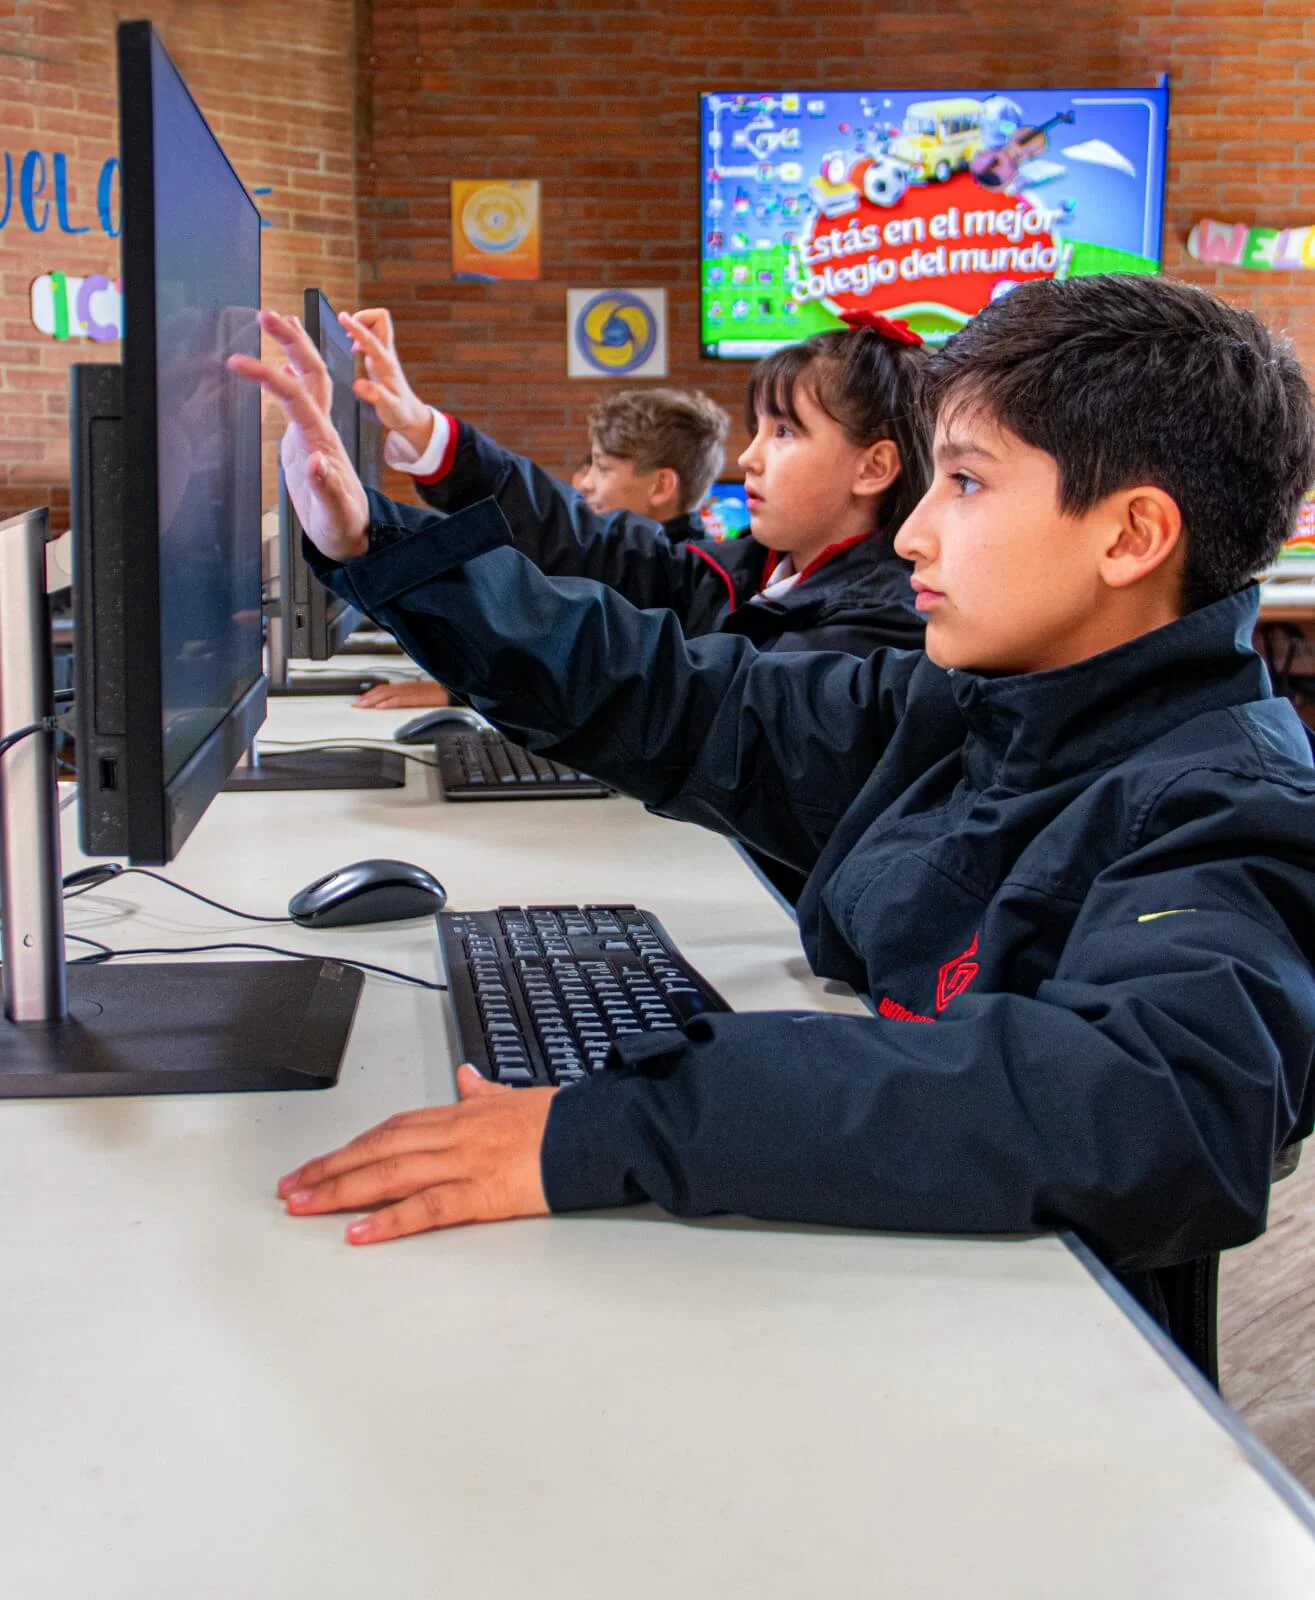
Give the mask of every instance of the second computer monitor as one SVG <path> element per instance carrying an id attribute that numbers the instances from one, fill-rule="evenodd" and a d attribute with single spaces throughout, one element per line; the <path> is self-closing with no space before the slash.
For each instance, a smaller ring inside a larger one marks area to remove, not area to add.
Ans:
<path id="1" fill-rule="evenodd" d="M 363 619 L 361 612 L 333 594 L 318 582 L 302 554 L 302 528 L 280 473 L 281 571 L 281 606 L 288 657 L 324 661 L 337 654 L 345 640 Z M 319 288 L 305 289 L 303 324 L 328 368 L 332 383 L 331 418 L 355 469 L 362 471 L 360 406 L 354 392 L 355 363 L 351 340 L 339 324 L 335 310 Z M 362 474 L 366 482 L 377 481 L 377 470 L 367 463 Z"/>

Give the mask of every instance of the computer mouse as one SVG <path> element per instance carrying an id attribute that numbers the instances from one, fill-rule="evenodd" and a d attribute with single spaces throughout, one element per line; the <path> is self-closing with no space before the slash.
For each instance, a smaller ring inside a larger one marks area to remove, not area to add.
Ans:
<path id="1" fill-rule="evenodd" d="M 410 745 L 434 743 L 438 730 L 444 726 L 463 726 L 477 731 L 489 728 L 488 721 L 472 708 L 463 706 L 447 706 L 433 709 L 400 725 L 391 736 L 394 742 Z"/>
<path id="2" fill-rule="evenodd" d="M 447 895 L 441 884 L 425 869 L 405 862 L 375 858 L 343 866 L 319 878 L 292 896 L 287 907 L 290 918 L 298 925 L 314 929 L 389 922 L 433 916 L 443 908 Z"/>

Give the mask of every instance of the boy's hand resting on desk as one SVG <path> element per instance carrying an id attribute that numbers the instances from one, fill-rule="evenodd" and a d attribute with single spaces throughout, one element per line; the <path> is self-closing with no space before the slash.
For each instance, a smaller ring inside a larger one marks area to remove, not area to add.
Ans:
<path id="1" fill-rule="evenodd" d="M 396 352 L 391 314 L 384 308 L 367 308 L 353 314 L 339 313 L 340 324 L 353 340 L 355 351 L 364 357 L 368 377 L 355 381 L 355 392 L 360 399 L 373 406 L 383 426 L 404 436 L 419 457 L 429 445 L 433 427 L 433 417 L 429 408 L 413 393 Z"/>
<path id="2" fill-rule="evenodd" d="M 354 703 L 354 708 L 367 709 L 390 709 L 444 707 L 451 703 L 449 692 L 438 682 L 430 681 L 419 683 L 391 683 L 377 685 L 359 697 Z"/>
<path id="3" fill-rule="evenodd" d="M 383 1206 L 348 1227 L 345 1238 L 352 1244 L 376 1243 L 440 1227 L 549 1213 L 540 1175 L 540 1152 L 554 1089 L 514 1089 L 486 1081 L 467 1064 L 457 1074 L 458 1104 L 398 1114 L 333 1153 L 311 1161 L 279 1181 L 278 1194 L 292 1215 L 302 1216 Z"/>
<path id="4" fill-rule="evenodd" d="M 307 536 L 328 559 L 341 562 L 364 555 L 368 549 L 369 515 L 365 492 L 330 418 L 332 386 L 325 364 L 298 320 L 263 309 L 259 314 L 260 328 L 280 345 L 288 361 L 280 367 L 242 355 L 230 356 L 227 366 L 238 375 L 258 383 L 279 402 L 289 422 L 281 443 L 281 458 L 290 497 Z"/>

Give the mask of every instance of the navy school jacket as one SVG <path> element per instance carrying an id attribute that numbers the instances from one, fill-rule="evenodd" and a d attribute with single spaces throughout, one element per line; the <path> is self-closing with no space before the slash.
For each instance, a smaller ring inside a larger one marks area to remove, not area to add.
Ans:
<path id="1" fill-rule="evenodd" d="M 528 460 L 509 453 L 470 425 L 451 418 L 453 442 L 436 478 L 415 480 L 419 493 L 436 509 L 451 513 L 492 495 L 512 529 L 517 547 L 551 577 L 589 577 L 615 588 L 636 606 L 671 608 L 692 637 L 715 631 L 742 633 L 763 650 L 830 649 L 864 655 L 881 646 L 920 648 L 924 625 L 913 607 L 908 564 L 895 555 L 888 539 L 875 537 L 838 549 L 778 601 L 755 601 L 773 554 L 749 536 L 728 542 L 675 536 L 668 526 L 625 511 L 597 516 L 576 493 Z M 686 533 L 687 518 L 674 532 Z"/>
<path id="2" fill-rule="evenodd" d="M 765 1218 L 908 1230 L 1005 1232 L 1071 1226 L 1124 1274 L 1174 1264 L 1247 1240 L 1263 1229 L 1273 1154 L 1310 1131 L 1315 1103 L 1315 772 L 1302 726 L 1249 645 L 1258 605 L 1254 587 L 1091 660 L 1054 672 L 995 678 L 939 669 L 920 652 L 764 654 L 736 635 L 687 639 L 671 613 L 638 610 L 596 582 L 548 578 L 521 554 L 491 500 L 447 520 L 371 495 L 371 553 L 338 567 L 309 552 L 327 584 L 387 626 L 420 663 L 528 745 L 606 778 L 661 813 L 725 831 L 809 874 L 798 917 L 811 966 L 872 996 L 875 1016 L 751 1012 L 698 1019 L 682 1034 L 639 1035 L 616 1046 L 607 1071 L 555 1096 L 541 1156 L 546 1197 L 556 1211 L 650 1199 L 681 1215 L 733 1211 Z"/>

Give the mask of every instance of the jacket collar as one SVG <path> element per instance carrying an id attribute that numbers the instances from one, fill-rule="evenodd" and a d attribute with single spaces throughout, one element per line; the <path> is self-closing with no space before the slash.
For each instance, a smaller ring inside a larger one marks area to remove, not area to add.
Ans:
<path id="1" fill-rule="evenodd" d="M 813 563 L 812 570 L 779 599 L 754 602 L 765 609 L 784 612 L 853 600 L 867 610 L 874 606 L 902 606 L 913 614 L 914 598 L 909 580 L 912 567 L 896 555 L 887 540 L 875 545 L 870 538 L 834 547 L 829 560 Z M 742 602 L 762 590 L 768 561 L 775 555 L 748 535 L 705 547 L 719 565 L 733 578 Z"/>
<path id="2" fill-rule="evenodd" d="M 964 774 L 977 789 L 993 786 L 1021 792 L 1083 772 L 1111 766 L 1200 714 L 1273 696 L 1266 670 L 1250 644 L 1260 603 L 1258 587 L 1252 585 L 1237 594 L 1190 613 L 1161 628 L 1087 660 L 1053 671 L 995 677 L 950 669 L 947 674 L 954 699 L 969 729 L 964 751 Z"/>
<path id="3" fill-rule="evenodd" d="M 691 539 L 700 540 L 707 537 L 706 529 L 697 513 L 685 513 L 661 523 L 662 530 L 672 545 L 679 544 Z"/>

